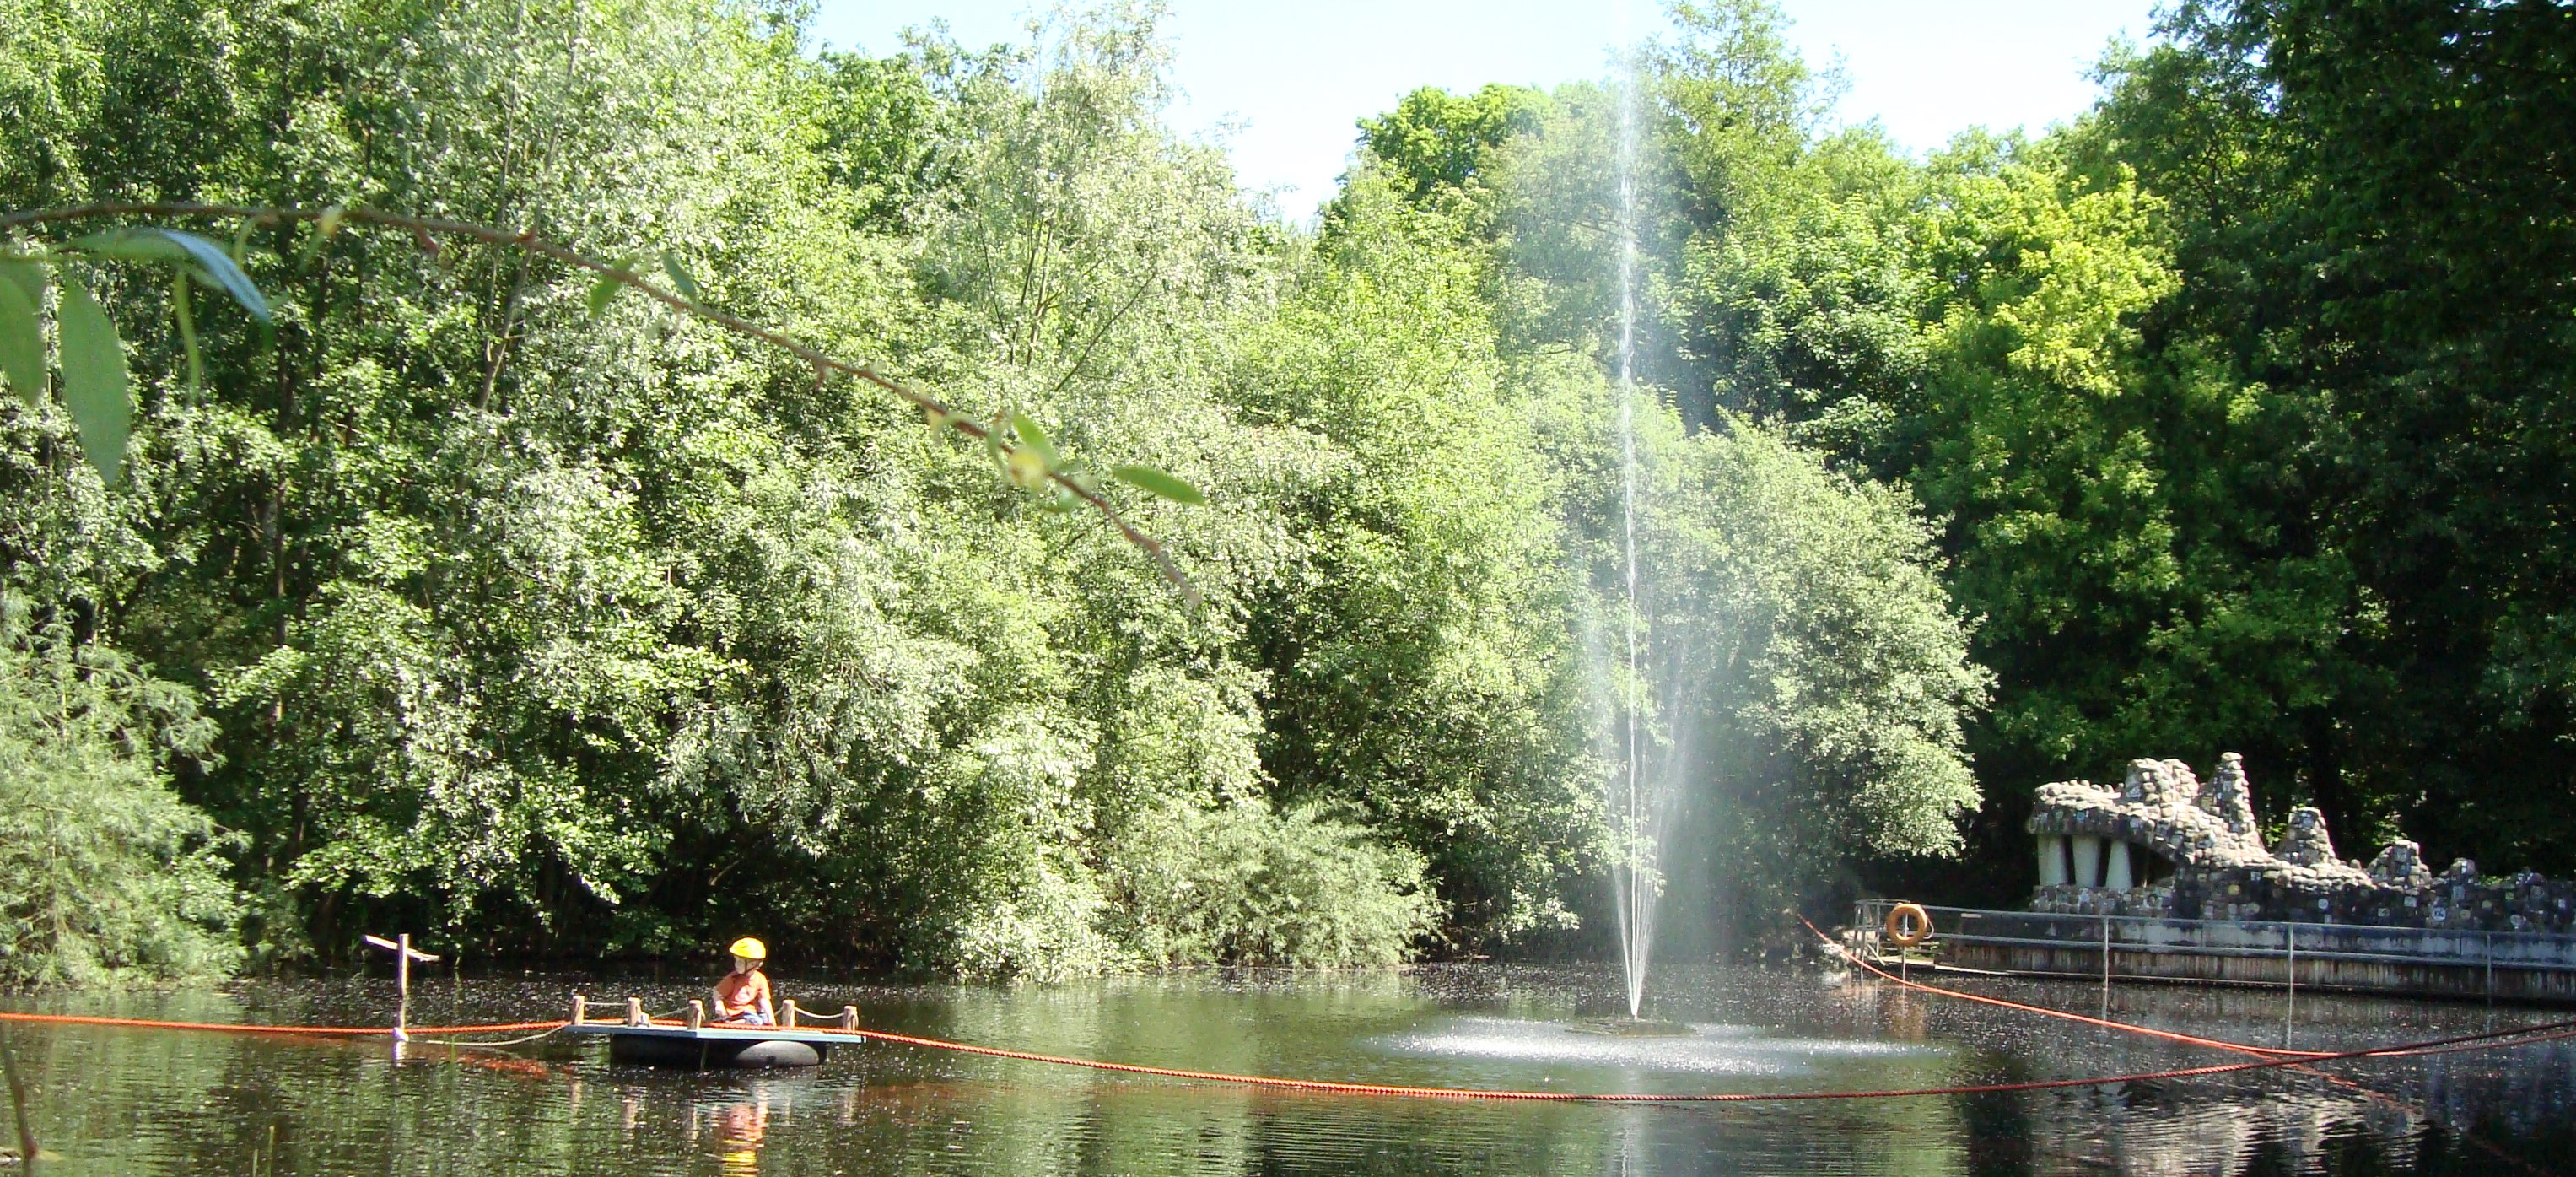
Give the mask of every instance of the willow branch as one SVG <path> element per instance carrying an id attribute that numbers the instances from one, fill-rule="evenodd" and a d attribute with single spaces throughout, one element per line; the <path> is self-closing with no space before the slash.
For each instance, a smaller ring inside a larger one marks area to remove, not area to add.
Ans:
<path id="1" fill-rule="evenodd" d="M 870 364 L 842 360 L 780 332 L 708 306 L 651 283 L 636 270 L 595 258 L 538 237 L 533 230 L 514 231 L 466 222 L 386 212 L 362 207 L 239 206 L 190 202 L 99 202 L 77 206 L 0 214 L 0 233 L 27 226 L 120 217 L 208 218 L 240 220 L 256 225 L 322 221 L 328 214 L 343 224 L 363 224 L 406 230 L 415 235 L 462 238 L 530 253 L 632 288 L 675 311 L 787 353 L 811 366 L 820 377 L 845 376 L 866 382 L 920 409 L 934 427 L 945 427 L 977 441 L 1000 446 L 1005 454 L 1020 448 L 1007 435 L 969 417 L 947 403 L 883 373 Z M 1200 600 L 1196 589 L 1161 543 L 1134 526 L 1098 490 L 1050 465 L 1046 479 L 1101 514 L 1129 543 L 1151 556 L 1162 574 L 1194 605 Z"/>

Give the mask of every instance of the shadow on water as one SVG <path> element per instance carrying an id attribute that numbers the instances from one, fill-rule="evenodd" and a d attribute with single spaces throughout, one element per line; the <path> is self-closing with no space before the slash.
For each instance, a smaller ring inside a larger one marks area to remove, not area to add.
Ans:
<path id="1" fill-rule="evenodd" d="M 682 1074 L 611 1066 L 592 1047 L 556 1040 L 505 1053 L 418 1047 L 397 1065 L 383 1043 L 208 1035 L 86 1027 L 25 1027 L 15 1036 L 37 1092 L 37 1128 L 60 1173 L 493 1174 L 1392 1174 L 2347 1174 L 2567 1172 L 2576 1134 L 2576 1049 L 2557 1043 L 2502 1052 L 2338 1065 L 2341 1083 L 2298 1072 L 2262 1072 L 2110 1087 L 1868 1101 L 1671 1106 L 1504 1104 L 1229 1088 L 870 1045 L 811 1072 Z M 1590 1033 L 1625 1010 L 1620 970 L 1461 966 L 1362 976 L 1211 975 L 1012 989 L 807 985 L 782 977 L 782 993 L 822 1006 L 859 1005 L 869 1025 L 955 1039 L 1159 1065 L 1397 1084 L 1597 1092 L 1784 1092 L 1988 1083 L 2164 1069 L 2216 1061 L 2206 1052 L 1865 985 L 1830 986 L 1808 971 L 1659 968 L 1657 1005 L 1676 1021 L 1649 1034 Z M 47 1009 L 191 1020 L 380 1023 L 391 1008 L 388 986 L 358 981 L 245 985 L 222 994 L 50 996 Z M 2332 1049 L 2546 1020 L 2559 1012 L 2302 998 L 2300 1044 Z M 424 1021 L 498 1021 L 549 1014 L 574 991 L 667 1005 L 690 989 L 640 980 L 470 980 L 418 1016 Z M 2278 1040 L 2282 1008 L 2271 994 L 2125 988 L 2114 992 L 2114 1016 L 2238 1040 Z M 2092 1009 L 2098 990 L 2013 983 L 2015 998 Z"/>

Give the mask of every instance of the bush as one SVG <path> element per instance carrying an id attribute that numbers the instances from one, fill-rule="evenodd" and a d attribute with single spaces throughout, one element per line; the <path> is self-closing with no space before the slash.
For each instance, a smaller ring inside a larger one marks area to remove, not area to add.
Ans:
<path id="1" fill-rule="evenodd" d="M 1314 805 L 1279 814 L 1257 801 L 1207 806 L 1173 798 L 1143 817 L 1118 839 L 1111 864 L 1113 932 L 1153 965 L 1218 963 L 1299 967 L 1382 966 L 1404 961 L 1416 940 L 1434 930 L 1441 910 L 1423 878 L 1424 862 L 1417 853 L 1373 840 L 1362 828 L 1325 817 Z"/>
<path id="2" fill-rule="evenodd" d="M 208 816 L 177 798 L 156 762 L 162 753 L 189 751 L 207 732 L 184 688 L 153 680 L 104 644 L 76 642 L 58 629 L 31 630 L 23 600 L 0 597 L 0 985 L 160 983 L 218 978 L 239 965 L 243 952 L 231 934 L 241 903 L 223 873 L 220 837 Z"/>

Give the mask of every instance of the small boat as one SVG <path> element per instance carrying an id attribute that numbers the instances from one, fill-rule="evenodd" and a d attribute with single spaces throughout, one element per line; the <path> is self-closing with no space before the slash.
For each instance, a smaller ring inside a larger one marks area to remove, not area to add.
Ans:
<path id="1" fill-rule="evenodd" d="M 705 1022 L 702 1002 L 692 1000 L 686 1019 L 650 1019 L 643 1014 L 640 999 L 628 998 L 625 1018 L 605 1019 L 589 1017 L 585 1000 L 576 994 L 572 1021 L 563 1027 L 563 1034 L 607 1037 L 612 1062 L 698 1070 L 820 1066 L 834 1046 L 858 1046 L 865 1040 L 857 1034 L 856 1007 L 846 1007 L 836 1019 L 820 1025 L 800 1025 L 800 1014 L 793 1002 L 782 1003 L 780 1025 L 766 1026 Z"/>

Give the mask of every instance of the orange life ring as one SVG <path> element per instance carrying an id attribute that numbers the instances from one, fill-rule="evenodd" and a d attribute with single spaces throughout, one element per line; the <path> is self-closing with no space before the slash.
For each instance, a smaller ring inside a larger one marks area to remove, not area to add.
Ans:
<path id="1" fill-rule="evenodd" d="M 1908 902 L 1897 904 L 1889 910 L 1882 927 L 1888 940 L 1899 947 L 1912 947 L 1930 939 L 1933 933 L 1933 922 L 1927 911 L 1918 904 Z"/>

